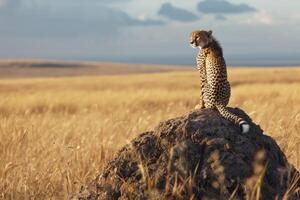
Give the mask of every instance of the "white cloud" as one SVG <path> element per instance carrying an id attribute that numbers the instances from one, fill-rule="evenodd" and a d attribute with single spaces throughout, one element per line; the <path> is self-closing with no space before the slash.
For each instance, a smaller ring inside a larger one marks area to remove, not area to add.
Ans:
<path id="1" fill-rule="evenodd" d="M 246 24 L 253 25 L 273 25 L 275 24 L 275 20 L 274 20 L 273 16 L 265 11 L 260 11 L 249 17 L 245 20 L 242 21 L 243 24 L 245 22 Z"/>

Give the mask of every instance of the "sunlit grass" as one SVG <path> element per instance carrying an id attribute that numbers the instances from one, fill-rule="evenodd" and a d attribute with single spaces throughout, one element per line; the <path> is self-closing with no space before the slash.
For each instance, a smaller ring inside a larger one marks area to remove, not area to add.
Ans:
<path id="1" fill-rule="evenodd" d="M 78 186 L 91 180 L 100 172 L 105 164 L 118 149 L 140 133 L 152 129 L 162 120 L 177 116 L 191 110 L 197 104 L 199 96 L 199 80 L 197 71 L 191 72 L 174 72 L 155 74 L 116 76 L 64 78 L 56 79 L 34 79 L 0 80 L 0 198 L 11 199 L 64 199 L 75 191 Z M 238 106 L 245 110 L 265 131 L 269 135 L 273 136 L 287 156 L 290 162 L 300 169 L 299 155 L 300 109 L 300 70 L 296 69 L 279 70 L 237 69 L 229 71 L 230 80 L 233 86 L 230 106 Z"/>

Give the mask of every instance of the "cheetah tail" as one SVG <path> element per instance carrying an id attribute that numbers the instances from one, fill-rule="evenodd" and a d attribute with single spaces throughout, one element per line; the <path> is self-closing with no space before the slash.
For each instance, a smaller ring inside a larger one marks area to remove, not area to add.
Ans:
<path id="1" fill-rule="evenodd" d="M 221 116 L 230 121 L 236 124 L 238 124 L 243 134 L 248 133 L 250 128 L 250 126 L 248 122 L 242 118 L 229 111 L 224 105 L 216 105 L 217 109 L 221 115 Z"/>

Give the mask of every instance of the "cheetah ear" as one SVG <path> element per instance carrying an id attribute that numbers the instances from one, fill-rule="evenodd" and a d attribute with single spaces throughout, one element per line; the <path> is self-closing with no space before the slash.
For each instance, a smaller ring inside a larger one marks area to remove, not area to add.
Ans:
<path id="1" fill-rule="evenodd" d="M 213 32 L 214 31 L 210 30 L 208 32 L 209 36 L 211 36 Z"/>

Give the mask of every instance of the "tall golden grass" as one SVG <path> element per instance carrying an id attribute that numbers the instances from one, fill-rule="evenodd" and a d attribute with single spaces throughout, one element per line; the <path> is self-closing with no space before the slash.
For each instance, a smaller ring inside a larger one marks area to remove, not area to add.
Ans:
<path id="1" fill-rule="evenodd" d="M 152 130 L 159 121 L 174 117 L 189 111 L 197 104 L 199 96 L 199 80 L 197 71 L 185 71 L 164 73 L 136 75 L 110 76 L 45 79 L 12 79 L 0 80 L 0 199 L 65 199 L 81 185 L 90 181 L 100 172 L 108 161 L 119 148 L 143 131 Z M 265 133 L 274 137 L 287 156 L 290 162 L 300 169 L 300 158 L 299 154 L 300 140 L 298 133 L 300 132 L 300 69 L 230 69 L 229 75 L 232 86 L 232 95 L 230 106 L 237 106 L 243 109 L 264 129 Z"/>

